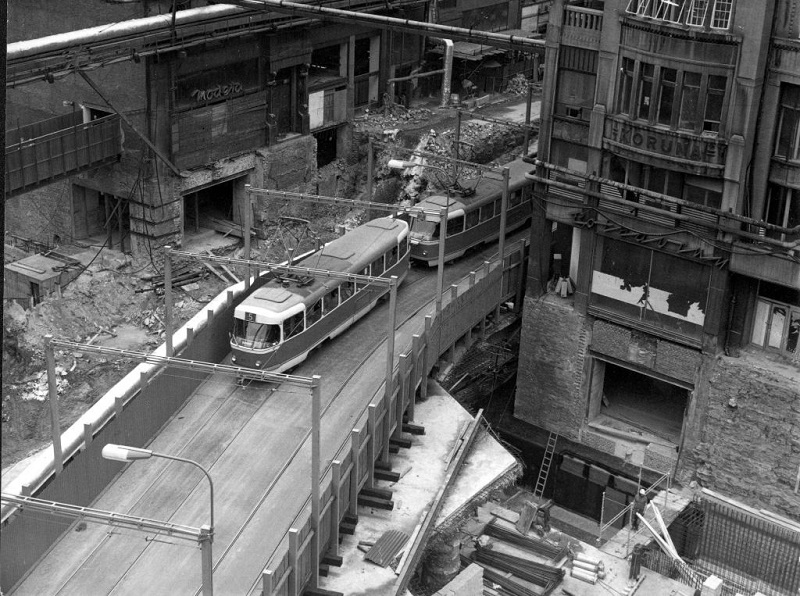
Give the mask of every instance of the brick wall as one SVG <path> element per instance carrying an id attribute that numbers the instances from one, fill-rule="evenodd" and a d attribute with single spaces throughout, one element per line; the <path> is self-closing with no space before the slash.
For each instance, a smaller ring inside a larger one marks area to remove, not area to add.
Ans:
<path id="1" fill-rule="evenodd" d="M 483 592 L 483 568 L 476 563 L 472 563 L 458 574 L 452 581 L 436 592 L 434 596 L 482 596 Z"/>
<path id="2" fill-rule="evenodd" d="M 757 507 L 778 512 L 800 520 L 800 496 L 794 490 L 800 464 L 800 368 L 795 364 L 780 361 L 762 353 L 745 351 L 740 358 L 719 357 L 712 364 L 702 388 L 706 395 L 708 404 L 700 442 L 691 452 L 685 453 L 684 466 L 694 472 L 703 485 Z"/>
<path id="3" fill-rule="evenodd" d="M 586 400 L 581 390 L 583 378 L 584 359 L 590 336 L 590 330 L 585 317 L 576 312 L 569 301 L 550 295 L 537 300 L 525 298 L 521 337 L 515 409 L 515 417 L 536 426 L 554 431 L 573 440 L 578 440 L 586 409 Z"/>

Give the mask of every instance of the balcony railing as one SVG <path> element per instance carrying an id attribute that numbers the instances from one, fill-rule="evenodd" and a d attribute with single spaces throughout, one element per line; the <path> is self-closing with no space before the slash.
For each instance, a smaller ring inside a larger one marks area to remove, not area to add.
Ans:
<path id="1" fill-rule="evenodd" d="M 570 27 L 601 32 L 603 23 L 603 15 L 602 11 L 572 6 L 567 6 L 564 10 L 564 27 Z"/>
<path id="2" fill-rule="evenodd" d="M 81 111 L 68 115 L 54 118 L 6 132 L 6 139 L 13 142 L 6 146 L 5 163 L 6 172 L 5 185 L 6 196 L 12 196 L 40 186 L 117 160 L 122 150 L 121 140 L 120 115 L 114 114 L 83 123 Z"/>

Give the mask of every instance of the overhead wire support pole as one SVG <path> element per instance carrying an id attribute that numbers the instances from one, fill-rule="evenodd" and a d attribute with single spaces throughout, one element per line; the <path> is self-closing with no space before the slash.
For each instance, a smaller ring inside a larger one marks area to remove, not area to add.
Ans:
<path id="1" fill-rule="evenodd" d="M 392 283 L 390 287 L 390 316 L 389 327 L 387 337 L 387 356 L 385 386 L 386 403 L 388 408 L 393 390 L 394 350 L 395 350 L 396 314 L 397 298 L 398 276 L 391 276 Z M 401 424 L 400 420 L 397 424 Z"/>
<path id="2" fill-rule="evenodd" d="M 154 365 L 168 365 L 182 369 L 224 374 L 255 380 L 277 383 L 286 383 L 303 387 L 311 387 L 313 378 L 263 371 L 242 367 L 220 364 L 216 364 L 173 357 L 158 356 L 151 353 L 136 352 L 132 350 L 79 343 L 65 340 L 53 339 L 51 345 L 84 353 L 92 353 L 131 359 Z"/>
<path id="3" fill-rule="evenodd" d="M 311 410 L 312 434 L 311 438 L 312 446 L 311 495 L 312 516 L 311 514 L 313 536 L 311 588 L 316 588 L 319 584 L 320 542 L 320 519 L 321 515 L 320 492 L 321 449 L 320 445 L 321 425 L 321 379 L 320 375 L 313 375 L 311 389 L 312 405 Z"/>
<path id="4" fill-rule="evenodd" d="M 510 171 L 508 167 L 503 167 L 503 188 L 501 202 L 501 215 L 498 252 L 499 252 L 500 275 L 501 277 L 499 287 L 500 296 L 502 299 L 503 285 L 503 280 L 505 265 L 505 252 L 507 218 L 507 214 L 509 199 L 509 183 Z M 498 301 L 495 310 L 495 323 L 499 323 L 500 309 L 501 303 Z"/>
<path id="5" fill-rule="evenodd" d="M 63 457 L 61 441 L 60 420 L 60 414 L 58 400 L 58 396 L 57 381 L 55 371 L 55 356 L 53 346 L 53 337 L 50 333 L 44 336 L 45 342 L 45 350 L 49 393 L 48 398 L 50 408 L 51 424 L 51 429 L 53 444 L 53 451 L 55 471 L 58 475 L 63 469 Z"/>
<path id="6" fill-rule="evenodd" d="M 171 246 L 164 246 L 164 292 L 165 314 L 165 348 L 167 357 L 173 357 L 173 311 L 172 288 Z"/>

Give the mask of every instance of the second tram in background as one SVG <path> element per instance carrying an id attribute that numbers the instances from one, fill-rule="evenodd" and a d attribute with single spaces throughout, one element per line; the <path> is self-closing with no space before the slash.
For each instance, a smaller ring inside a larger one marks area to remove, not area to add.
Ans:
<path id="1" fill-rule="evenodd" d="M 468 197 L 454 196 L 449 197 L 439 194 L 429 196 L 414 206 L 430 210 L 439 210 L 448 206 L 445 245 L 445 262 L 461 257 L 469 249 L 499 238 L 503 184 L 501 180 L 483 178 L 479 182 L 475 193 Z M 525 176 L 534 167 L 520 158 L 509 163 L 509 193 L 506 226 L 507 233 L 524 225 L 530 221 L 532 209 L 530 182 Z M 436 266 L 438 262 L 441 225 L 438 216 L 412 217 L 410 237 L 412 259 Z"/>
<path id="2" fill-rule="evenodd" d="M 388 286 L 327 278 L 286 276 L 270 280 L 254 291 L 234 309 L 234 329 L 229 337 L 234 365 L 282 373 L 305 360 L 310 352 L 324 341 L 341 333 L 375 306 L 379 298 L 389 291 Z M 402 220 L 384 217 L 372 220 L 352 230 L 299 261 L 295 266 L 375 277 L 397 276 L 399 284 L 408 272 L 409 263 L 408 224 Z"/>

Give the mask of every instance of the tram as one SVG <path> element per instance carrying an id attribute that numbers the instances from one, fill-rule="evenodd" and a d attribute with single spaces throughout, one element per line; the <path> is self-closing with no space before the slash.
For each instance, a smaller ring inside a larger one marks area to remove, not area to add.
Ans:
<path id="1" fill-rule="evenodd" d="M 439 212 L 443 207 L 448 207 L 445 244 L 445 263 L 461 256 L 470 248 L 499 239 L 503 183 L 495 179 L 481 179 L 474 195 L 463 197 L 449 197 L 438 194 L 426 198 L 414 206 Z M 532 208 L 530 182 L 525 176 L 534 167 L 520 158 L 509 163 L 509 194 L 506 227 L 507 233 L 524 225 L 530 221 Z M 410 238 L 412 259 L 434 266 L 438 263 L 441 228 L 439 215 L 412 216 Z"/>
<path id="2" fill-rule="evenodd" d="M 372 309 L 380 297 L 389 291 L 386 285 L 312 277 L 281 276 L 268 281 L 252 293 L 235 308 L 233 329 L 230 334 L 231 360 L 234 365 L 274 372 L 284 372 L 305 360 L 310 352 L 324 341 L 343 332 Z M 406 276 L 409 266 L 408 224 L 403 220 L 385 217 L 372 220 L 337 238 L 295 264 L 295 266 L 376 277 L 397 276 L 399 284 Z"/>

